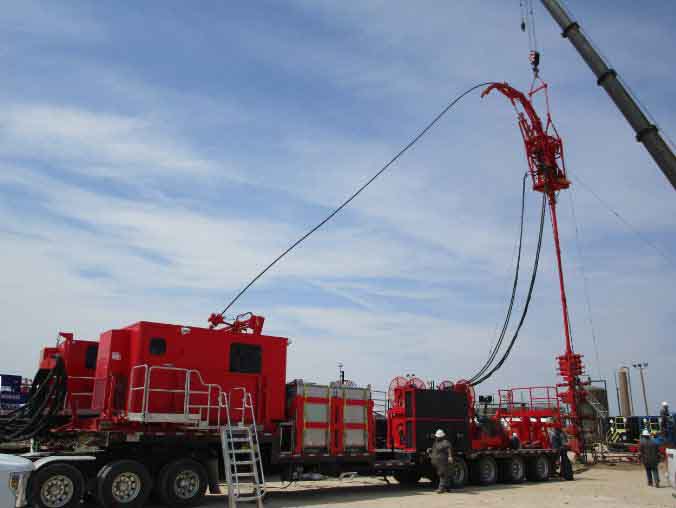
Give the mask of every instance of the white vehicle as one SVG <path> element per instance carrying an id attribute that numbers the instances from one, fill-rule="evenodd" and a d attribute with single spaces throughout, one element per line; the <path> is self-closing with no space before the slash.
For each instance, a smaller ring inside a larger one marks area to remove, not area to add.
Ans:
<path id="1" fill-rule="evenodd" d="M 0 506 L 4 508 L 19 508 L 27 505 L 26 494 L 28 479 L 34 468 L 33 463 L 26 459 L 16 456 L 0 454 Z"/>

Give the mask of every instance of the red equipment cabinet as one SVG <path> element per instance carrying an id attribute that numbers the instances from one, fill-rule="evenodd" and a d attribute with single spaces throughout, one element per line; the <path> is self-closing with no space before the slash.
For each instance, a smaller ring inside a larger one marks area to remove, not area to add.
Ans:
<path id="1" fill-rule="evenodd" d="M 54 368 L 56 364 L 55 355 L 61 356 L 68 376 L 67 395 L 63 405 L 66 412 L 74 410 L 79 414 L 88 413 L 92 407 L 92 398 L 98 351 L 98 342 L 74 339 L 73 333 L 59 332 L 60 339 L 55 347 L 45 347 L 42 351 L 40 361 L 39 371 L 46 372 Z"/>
<path id="2" fill-rule="evenodd" d="M 463 451 L 469 449 L 469 416 L 471 412 L 466 392 L 447 389 L 434 389 L 422 388 L 411 383 L 393 389 L 394 398 L 390 401 L 392 406 L 388 412 L 388 430 L 387 443 L 389 448 L 412 453 L 424 451 L 433 444 L 435 430 L 440 429 L 445 431 L 454 449 Z"/>
<path id="3" fill-rule="evenodd" d="M 363 388 L 340 385 L 325 386 L 296 380 L 287 385 L 288 418 L 293 422 L 293 430 L 294 435 L 291 453 L 295 455 L 331 455 L 336 456 L 367 455 L 375 452 L 375 430 L 372 401 L 370 388 Z"/>
<path id="4" fill-rule="evenodd" d="M 116 423 L 131 422 L 166 424 L 193 424 L 210 428 L 226 422 L 224 395 L 229 394 L 230 418 L 237 421 L 244 416 L 241 410 L 244 390 L 252 395 L 257 421 L 267 431 L 274 431 L 274 422 L 282 421 L 285 416 L 285 388 L 287 338 L 261 335 L 262 318 L 256 318 L 261 321 L 255 329 L 245 327 L 213 329 L 147 322 L 140 322 L 123 329 L 108 331 L 101 335 L 94 394 L 94 408 L 100 411 L 102 420 L 111 420 Z"/>
<path id="5" fill-rule="evenodd" d="M 332 445 L 331 452 L 336 455 L 355 453 L 373 453 L 375 449 L 375 430 L 373 410 L 374 403 L 371 397 L 371 388 L 363 388 L 341 385 L 336 385 L 331 388 L 332 393 L 331 404 L 333 426 Z"/>

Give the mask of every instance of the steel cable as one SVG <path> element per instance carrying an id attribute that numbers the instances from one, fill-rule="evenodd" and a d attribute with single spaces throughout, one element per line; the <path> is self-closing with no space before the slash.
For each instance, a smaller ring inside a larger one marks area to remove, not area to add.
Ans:
<path id="1" fill-rule="evenodd" d="M 462 99 L 475 90 L 479 88 L 491 85 L 494 82 L 484 82 L 472 86 L 451 101 L 407 144 L 388 162 L 373 176 L 324 219 L 308 231 L 285 250 L 262 270 L 242 289 L 235 296 L 220 313 L 222 317 L 253 284 L 290 252 L 323 226 L 328 222 L 368 187 L 374 181 L 402 156 L 406 152 L 411 148 L 437 124 L 439 120 Z"/>

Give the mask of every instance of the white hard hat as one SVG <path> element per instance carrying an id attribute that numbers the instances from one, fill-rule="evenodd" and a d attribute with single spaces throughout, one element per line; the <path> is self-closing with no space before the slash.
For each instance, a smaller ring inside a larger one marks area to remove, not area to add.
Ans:
<path id="1" fill-rule="evenodd" d="M 443 430 L 439 429 L 435 432 L 435 437 L 438 438 L 442 438 L 446 436 L 445 432 Z"/>
<path id="2" fill-rule="evenodd" d="M 646 437 L 650 437 L 651 434 L 650 433 L 647 429 L 644 429 L 642 432 L 642 436 Z"/>
<path id="3" fill-rule="evenodd" d="M 668 406 L 668 404 L 665 400 L 663 403 L 662 401 L 662 406 Z"/>

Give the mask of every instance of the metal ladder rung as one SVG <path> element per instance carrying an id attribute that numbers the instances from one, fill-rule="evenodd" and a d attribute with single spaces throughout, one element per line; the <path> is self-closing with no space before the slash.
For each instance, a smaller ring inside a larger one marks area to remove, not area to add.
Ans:
<path id="1" fill-rule="evenodd" d="M 258 496 L 254 494 L 255 495 L 239 496 L 238 495 L 238 500 L 241 501 L 249 501 L 258 500 L 259 498 Z"/>
<path id="2" fill-rule="evenodd" d="M 248 449 L 240 449 L 238 450 L 231 450 L 229 451 L 231 455 L 240 454 L 250 454 L 252 450 Z"/>
<path id="3" fill-rule="evenodd" d="M 230 415 L 229 397 L 226 393 L 225 400 L 227 423 L 221 430 L 221 438 L 224 463 L 228 485 L 228 508 L 236 508 L 239 501 L 256 501 L 258 508 L 262 508 L 262 501 L 266 491 L 261 451 L 258 439 L 255 414 L 252 398 L 250 393 L 240 388 L 243 392 L 242 399 L 242 421 L 233 427 Z M 244 415 L 250 411 L 251 425 L 244 425 Z M 238 443 L 244 447 L 239 448 Z"/>

